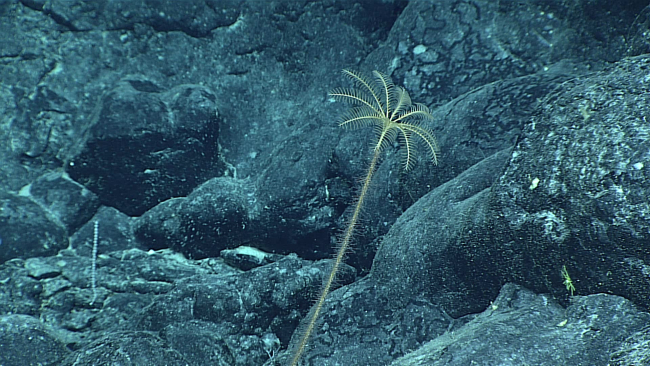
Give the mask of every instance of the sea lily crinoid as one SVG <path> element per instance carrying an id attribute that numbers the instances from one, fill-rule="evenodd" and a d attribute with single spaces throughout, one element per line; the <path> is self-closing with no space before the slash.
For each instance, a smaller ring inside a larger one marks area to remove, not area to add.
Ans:
<path id="1" fill-rule="evenodd" d="M 317 327 L 317 322 L 324 308 L 326 298 L 335 286 L 337 275 L 344 262 L 345 256 L 353 238 L 368 190 L 381 153 L 385 147 L 397 141 L 402 148 L 403 163 L 406 170 L 410 169 L 415 161 L 415 148 L 417 143 L 424 145 L 433 162 L 437 165 L 437 144 L 431 131 L 421 124 L 432 117 L 425 105 L 417 103 L 413 104 L 406 90 L 393 84 L 389 77 L 377 71 L 373 72 L 374 79 L 352 71 L 344 70 L 343 73 L 352 79 L 355 84 L 354 88 L 336 88 L 328 94 L 337 100 L 353 104 L 352 108 L 342 115 L 339 125 L 344 127 L 355 128 L 373 125 L 377 134 L 377 140 L 374 146 L 374 152 L 346 228 L 339 239 L 339 244 L 329 274 L 325 276 L 320 294 L 308 315 L 298 330 L 289 350 L 290 366 L 298 366 L 310 340 Z"/>
<path id="2" fill-rule="evenodd" d="M 412 103 L 409 94 L 404 88 L 394 85 L 391 79 L 386 75 L 378 71 L 373 71 L 373 79 L 364 75 L 350 70 L 343 70 L 344 74 L 353 80 L 356 88 L 336 88 L 328 94 L 337 100 L 355 105 L 342 115 L 339 126 L 350 128 L 358 128 L 368 126 L 373 126 L 377 134 L 377 140 L 374 146 L 374 154 L 379 154 L 385 147 L 394 144 L 396 140 L 401 147 L 403 165 L 406 170 L 411 169 L 415 162 L 416 148 L 418 144 L 424 147 L 432 161 L 437 165 L 438 155 L 438 148 L 436 140 L 431 130 L 422 125 L 423 121 L 433 119 L 427 107 L 419 103 Z"/>

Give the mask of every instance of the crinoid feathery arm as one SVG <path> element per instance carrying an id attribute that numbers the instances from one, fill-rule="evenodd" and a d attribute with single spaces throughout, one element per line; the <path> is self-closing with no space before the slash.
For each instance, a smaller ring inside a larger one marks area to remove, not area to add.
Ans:
<path id="1" fill-rule="evenodd" d="M 437 142 L 430 129 L 422 125 L 423 121 L 433 119 L 427 107 L 418 103 L 413 104 L 407 91 L 403 88 L 395 86 L 389 77 L 377 71 L 373 72 L 374 80 L 360 73 L 344 70 L 344 74 L 353 79 L 357 88 L 336 88 L 329 95 L 340 101 L 349 103 L 354 106 L 343 114 L 339 122 L 339 126 L 350 128 L 373 126 L 377 136 L 374 146 L 374 151 L 380 151 L 397 140 L 402 149 L 403 164 L 406 170 L 412 169 L 414 163 L 415 150 L 418 144 L 424 147 L 432 161 L 437 165 L 438 151 Z"/>

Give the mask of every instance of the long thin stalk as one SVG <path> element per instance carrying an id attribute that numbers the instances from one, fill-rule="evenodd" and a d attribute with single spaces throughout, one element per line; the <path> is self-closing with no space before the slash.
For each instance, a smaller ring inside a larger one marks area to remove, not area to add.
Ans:
<path id="1" fill-rule="evenodd" d="M 331 291 L 335 283 L 338 272 L 344 262 L 345 256 L 353 236 L 369 186 L 377 164 L 381 149 L 376 149 L 366 174 L 361 191 L 358 197 L 354 211 L 349 221 L 347 228 L 342 237 L 333 265 L 329 274 L 324 281 L 320 296 L 310 311 L 308 323 L 304 328 L 300 341 L 293 351 L 293 355 L 290 366 L 298 366 L 310 338 L 316 326 L 317 321 L 324 305 L 325 300 Z"/>

